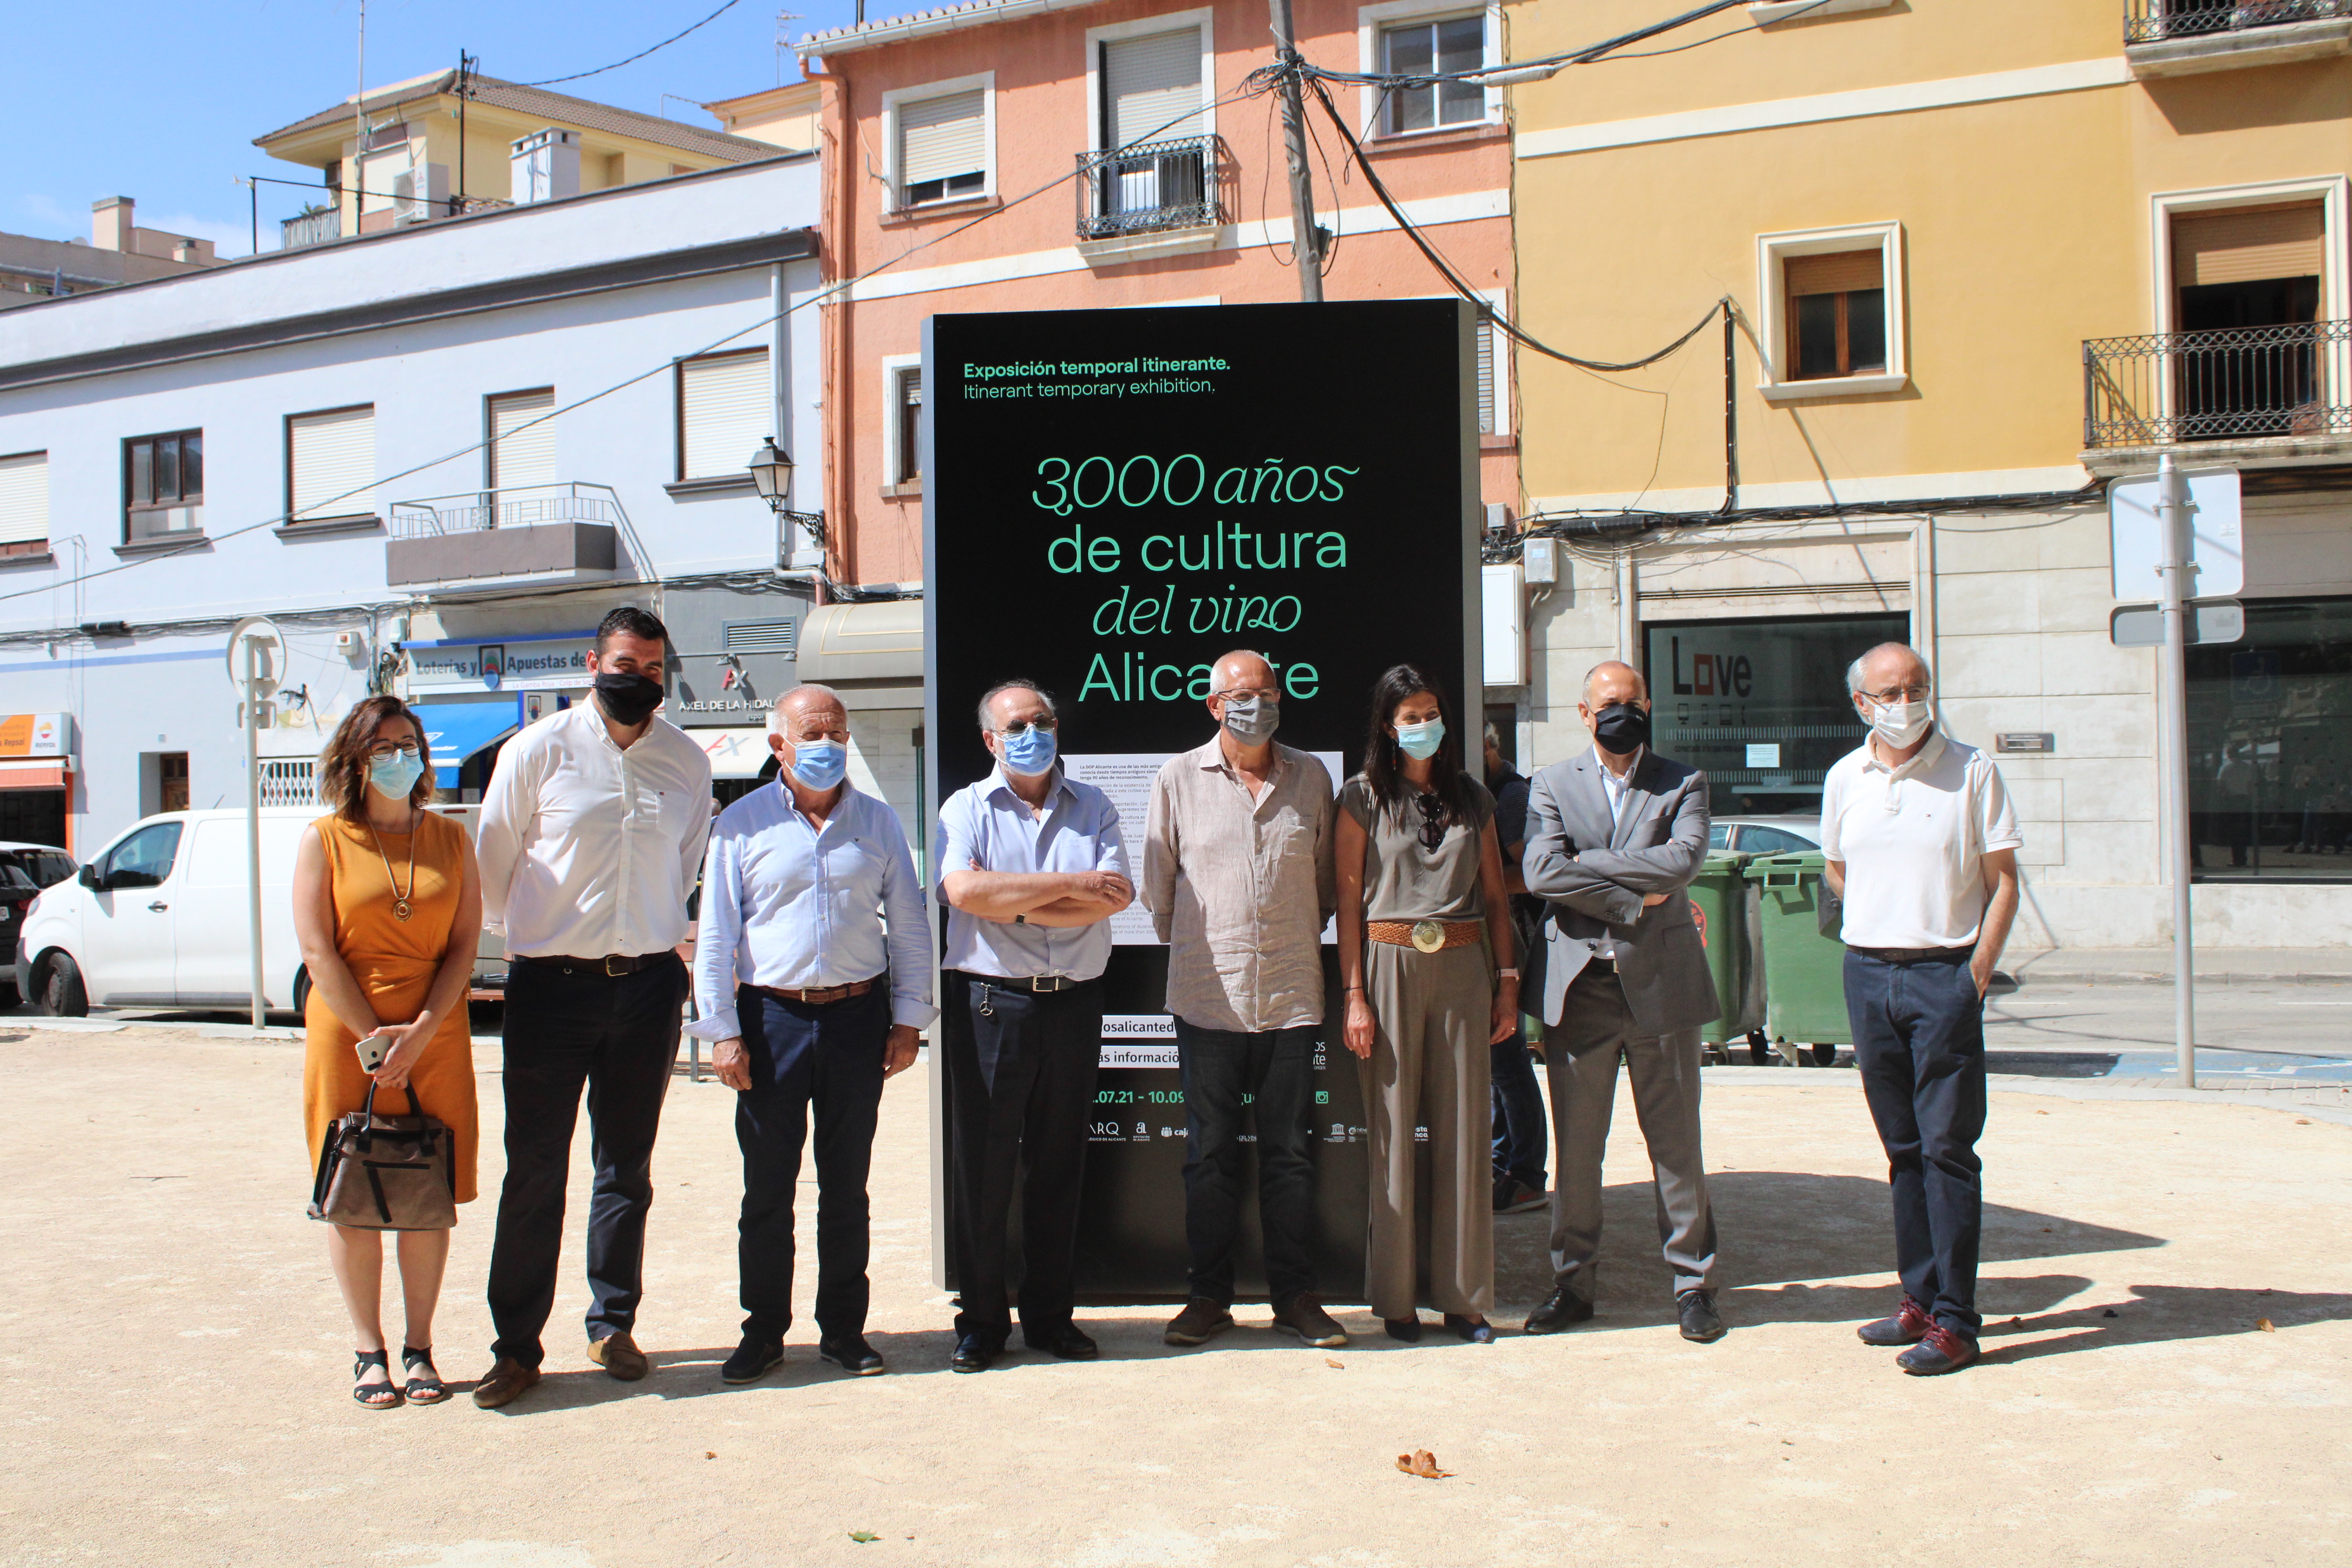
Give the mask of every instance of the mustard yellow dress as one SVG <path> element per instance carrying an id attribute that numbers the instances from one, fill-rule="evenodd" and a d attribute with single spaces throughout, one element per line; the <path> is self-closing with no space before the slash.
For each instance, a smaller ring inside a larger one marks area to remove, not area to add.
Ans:
<path id="1" fill-rule="evenodd" d="M 330 816 L 312 824 L 328 858 L 336 948 L 381 1021 L 408 1023 L 423 1007 L 449 943 L 461 897 L 466 839 L 463 828 L 444 816 L 425 812 L 416 826 L 410 919 L 396 919 L 394 882 L 408 887 L 412 835 L 383 833 Z M 456 1202 L 471 1202 L 476 1195 L 478 1118 L 467 1014 L 462 1000 L 439 1027 L 411 1073 L 411 1091 L 418 1108 L 452 1128 L 456 1145 Z M 359 1065 L 354 1037 L 315 986 L 307 999 L 304 1092 L 309 1170 L 314 1173 L 323 1139 L 337 1117 L 362 1109 L 371 1080 Z M 411 1110 L 396 1090 L 377 1095 L 378 1112 L 400 1114 Z"/>

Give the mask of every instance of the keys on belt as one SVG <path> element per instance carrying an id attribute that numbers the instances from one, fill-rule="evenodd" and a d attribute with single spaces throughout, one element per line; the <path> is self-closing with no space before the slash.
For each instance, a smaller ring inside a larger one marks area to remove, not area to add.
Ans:
<path id="1" fill-rule="evenodd" d="M 1007 977 L 983 975 L 976 977 L 982 985 L 996 989 L 1035 994 L 1053 994 L 1074 989 L 1085 982 L 1066 976 L 1045 975 L 1024 977 Z"/>

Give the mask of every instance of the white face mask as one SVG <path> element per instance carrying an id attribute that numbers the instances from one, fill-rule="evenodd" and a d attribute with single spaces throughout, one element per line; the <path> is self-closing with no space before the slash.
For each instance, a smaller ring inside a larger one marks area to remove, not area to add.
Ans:
<path id="1" fill-rule="evenodd" d="M 1869 703 L 1869 726 L 1879 741 L 1892 750 L 1903 750 L 1916 743 L 1925 735 L 1933 721 L 1932 708 L 1928 701 L 1900 701 L 1889 704 Z"/>

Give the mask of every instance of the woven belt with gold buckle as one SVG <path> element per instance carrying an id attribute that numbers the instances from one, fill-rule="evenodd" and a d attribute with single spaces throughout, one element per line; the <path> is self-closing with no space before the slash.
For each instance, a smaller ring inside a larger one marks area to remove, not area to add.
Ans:
<path id="1" fill-rule="evenodd" d="M 1477 942 L 1484 922 L 1474 921 L 1442 921 L 1431 919 L 1413 921 L 1367 921 L 1366 933 L 1370 940 L 1392 945 L 1410 946 L 1426 954 Z"/>

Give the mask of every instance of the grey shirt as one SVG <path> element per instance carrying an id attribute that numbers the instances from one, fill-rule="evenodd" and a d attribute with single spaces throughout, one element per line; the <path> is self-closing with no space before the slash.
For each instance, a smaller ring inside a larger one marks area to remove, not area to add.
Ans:
<path id="1" fill-rule="evenodd" d="M 1332 838 L 1334 816 L 1329 773 L 1313 755 L 1276 744 L 1272 775 L 1255 795 L 1213 740 L 1167 761 L 1154 780 L 1145 831 L 1139 898 L 1152 915 L 1156 936 L 1171 945 L 1167 1001 L 1170 1011 L 1198 1027 L 1252 1032 L 1321 1023 L 1325 1005 L 1319 933 L 1336 907 Z"/>
<path id="2" fill-rule="evenodd" d="M 1402 813 L 1380 810 L 1370 783 L 1360 773 L 1350 778 L 1340 792 L 1339 804 L 1365 830 L 1367 840 L 1364 861 L 1365 918 L 1371 921 L 1482 920 L 1486 915 L 1481 873 L 1483 828 L 1495 814 L 1494 797 L 1476 780 L 1464 779 L 1473 805 L 1470 820 L 1450 823 L 1435 850 L 1422 842 L 1420 809 L 1408 799 Z"/>

